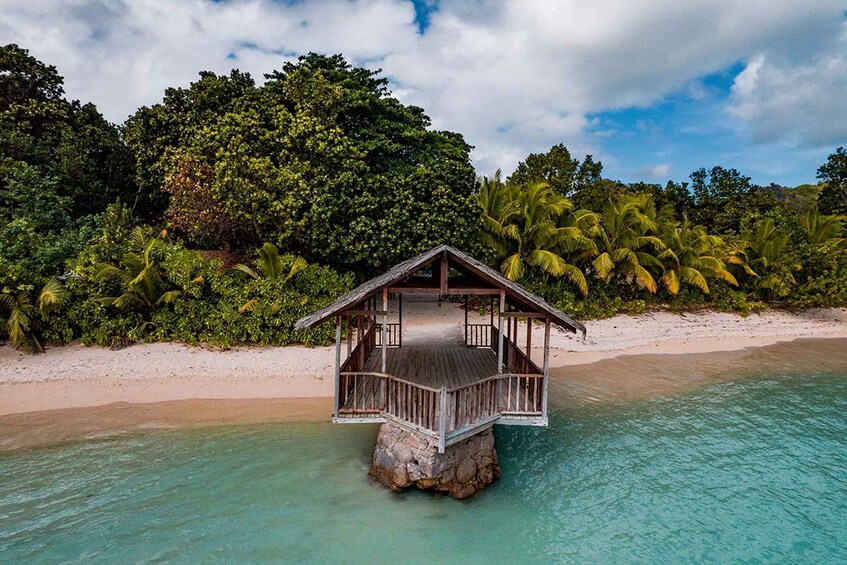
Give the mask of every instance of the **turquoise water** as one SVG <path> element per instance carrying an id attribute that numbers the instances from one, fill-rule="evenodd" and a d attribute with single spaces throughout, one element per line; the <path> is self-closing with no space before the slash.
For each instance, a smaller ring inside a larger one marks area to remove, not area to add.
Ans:
<path id="1" fill-rule="evenodd" d="M 494 487 L 467 503 L 412 492 L 393 495 L 365 478 L 375 433 L 372 427 L 298 423 L 178 431 L 85 443 L 0 456 L 0 561 L 53 562 L 170 562 L 283 560 L 297 562 L 728 562 L 847 562 L 847 374 L 760 377 L 712 385 L 675 397 L 553 411 L 549 429 L 497 428 L 497 444 L 505 477 Z"/>

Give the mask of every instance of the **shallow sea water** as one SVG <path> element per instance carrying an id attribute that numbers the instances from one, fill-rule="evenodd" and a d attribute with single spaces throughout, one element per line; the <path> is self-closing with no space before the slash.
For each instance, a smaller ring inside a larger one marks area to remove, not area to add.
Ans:
<path id="1" fill-rule="evenodd" d="M 0 456 L 0 562 L 233 562 L 274 560 L 292 562 L 523 562 L 847 562 L 847 374 L 769 375 L 725 381 L 682 394 L 645 400 L 553 409 L 549 429 L 496 428 L 496 438 L 504 479 L 471 501 L 459 502 L 416 492 L 393 494 L 369 481 L 366 475 L 376 428 L 312 423 L 263 424 L 175 431 L 79 443 Z"/>

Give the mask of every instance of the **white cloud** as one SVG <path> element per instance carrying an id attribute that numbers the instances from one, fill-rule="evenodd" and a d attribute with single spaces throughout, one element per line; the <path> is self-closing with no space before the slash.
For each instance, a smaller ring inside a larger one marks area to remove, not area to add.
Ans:
<path id="1" fill-rule="evenodd" d="M 668 164 L 658 164 L 656 165 L 645 165 L 635 171 L 635 176 L 638 178 L 645 178 L 651 180 L 668 180 L 671 170 L 671 166 Z"/>
<path id="2" fill-rule="evenodd" d="M 830 146 L 847 141 L 847 41 L 829 53 L 819 56 L 812 62 L 801 64 L 782 61 L 773 61 L 762 55 L 754 56 L 735 80 L 732 89 L 731 103 L 727 108 L 727 113 L 742 120 L 743 126 L 756 142 L 771 143 L 787 139 L 798 145 L 814 147 Z"/>
<path id="3" fill-rule="evenodd" d="M 410 0 L 312 0 L 308 2 L 167 0 L 6 0 L 0 16 L 0 42 L 17 42 L 43 60 L 59 66 L 70 96 L 95 102 L 110 119 L 120 122 L 140 105 L 158 102 L 167 86 L 186 86 L 202 70 L 225 72 L 236 66 L 258 78 L 305 51 L 343 52 L 352 62 L 385 69 L 399 98 L 425 107 L 436 127 L 460 131 L 475 147 L 474 160 L 483 173 L 500 166 L 508 171 L 529 152 L 543 150 L 563 140 L 576 153 L 597 152 L 597 137 L 586 134 L 591 114 L 611 109 L 652 104 L 670 93 L 686 89 L 699 93 L 695 80 L 744 59 L 750 62 L 733 90 L 733 116 L 756 123 L 759 138 L 805 134 L 811 123 L 829 125 L 826 138 L 844 134 L 834 116 L 843 116 L 844 58 L 832 49 L 844 32 L 841 0 L 798 2 L 791 0 L 717 0 L 689 2 L 666 0 L 443 0 L 429 16 L 429 27 L 421 36 Z M 803 88 L 786 89 L 789 83 Z"/>

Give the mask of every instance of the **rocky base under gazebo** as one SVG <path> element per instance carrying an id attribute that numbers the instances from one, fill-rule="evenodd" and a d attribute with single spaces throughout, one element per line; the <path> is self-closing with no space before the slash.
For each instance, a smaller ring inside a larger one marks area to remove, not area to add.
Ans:
<path id="1" fill-rule="evenodd" d="M 378 482 L 395 491 L 414 488 L 445 494 L 457 499 L 466 499 L 492 484 L 500 477 L 500 469 L 494 442 L 493 429 L 489 428 L 471 437 L 448 446 L 443 454 L 438 452 L 438 443 L 421 434 L 410 432 L 395 424 L 389 422 L 381 425 L 369 474 Z"/>

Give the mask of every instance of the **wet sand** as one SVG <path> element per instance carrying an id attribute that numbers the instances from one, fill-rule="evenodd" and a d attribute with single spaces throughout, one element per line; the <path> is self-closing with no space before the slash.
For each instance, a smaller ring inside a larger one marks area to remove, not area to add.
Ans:
<path id="1" fill-rule="evenodd" d="M 847 338 L 835 339 L 806 339 L 738 350 L 706 353 L 626 355 L 585 364 L 562 366 L 551 370 L 550 401 L 553 407 L 563 408 L 639 400 L 682 393 L 708 384 L 764 375 L 838 371 L 847 375 Z M 210 398 L 214 391 L 205 388 L 193 391 L 206 398 L 140 403 L 115 402 L 101 406 L 28 412 L 0 416 L 0 452 L 55 445 L 70 441 L 99 439 L 185 427 L 230 424 L 250 424 L 304 420 L 328 421 L 331 413 L 331 399 L 327 397 L 273 398 Z M 59 381 L 36 383 L 44 395 L 85 394 L 85 387 L 74 393 L 74 382 Z M 115 386 L 160 386 L 150 381 Z M 225 381 L 218 392 L 226 393 Z"/>
<path id="2" fill-rule="evenodd" d="M 551 403 L 560 406 L 586 405 L 600 403 L 632 401 L 683 393 L 710 384 L 754 377 L 758 375 L 798 375 L 822 372 L 833 372 L 847 375 L 847 338 L 831 339 L 798 339 L 793 341 L 729 351 L 720 351 L 704 353 L 625 355 L 585 365 L 562 366 L 551 370 L 550 393 Z"/>
<path id="3" fill-rule="evenodd" d="M 122 402 L 93 407 L 61 409 L 0 416 L 0 452 L 51 446 L 73 441 L 103 439 L 182 428 L 231 424 L 253 424 L 298 421 L 325 421 L 331 418 L 332 398 L 281 398 L 277 399 L 195 399 L 137 404 Z"/>

